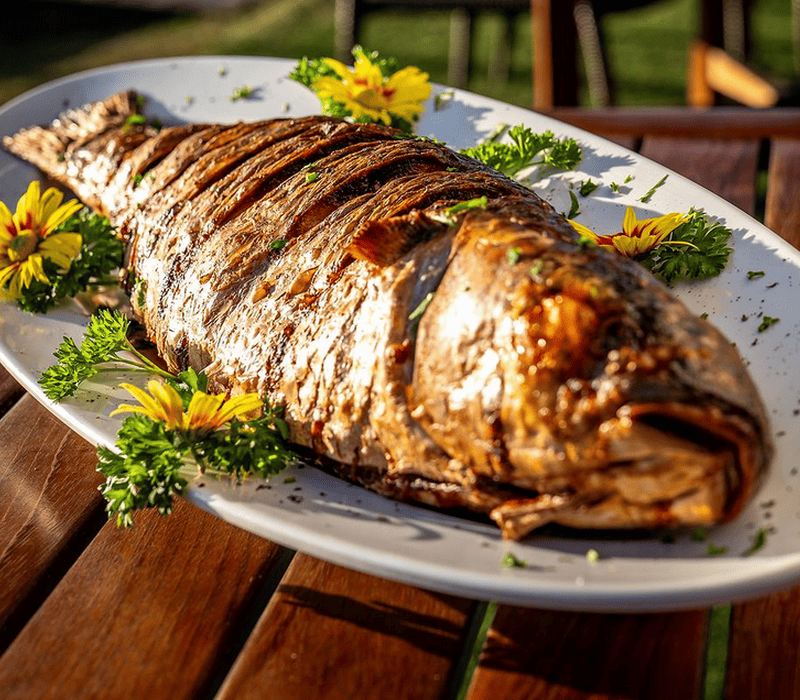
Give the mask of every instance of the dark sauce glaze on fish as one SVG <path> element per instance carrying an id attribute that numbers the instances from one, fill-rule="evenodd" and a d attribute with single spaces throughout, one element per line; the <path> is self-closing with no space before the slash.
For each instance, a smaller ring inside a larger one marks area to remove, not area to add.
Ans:
<path id="1" fill-rule="evenodd" d="M 432 141 L 404 137 L 384 126 L 356 125 L 321 116 L 231 124 L 194 124 L 156 129 L 126 122 L 137 110 L 136 94 L 127 92 L 64 114 L 47 127 L 32 127 L 4 140 L 5 147 L 64 184 L 89 206 L 108 215 L 126 242 L 134 311 L 170 368 L 205 369 L 217 391 L 256 391 L 284 407 L 293 440 L 344 477 L 389 497 L 446 508 L 464 508 L 493 518 L 506 538 L 520 538 L 548 522 L 578 528 L 644 529 L 715 524 L 733 518 L 753 496 L 772 453 L 764 407 L 736 350 L 711 324 L 695 316 L 637 264 L 603 250 L 582 248 L 570 224 L 528 188 Z M 485 196 L 488 205 L 453 215 L 448 210 L 456 203 Z M 410 318 L 423 301 L 431 299 L 421 318 Z"/>

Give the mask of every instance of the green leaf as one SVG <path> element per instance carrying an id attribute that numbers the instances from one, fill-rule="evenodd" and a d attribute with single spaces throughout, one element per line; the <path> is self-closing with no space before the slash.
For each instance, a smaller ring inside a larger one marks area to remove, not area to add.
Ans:
<path id="1" fill-rule="evenodd" d="M 119 352 L 129 349 L 126 334 L 129 322 L 120 314 L 101 309 L 91 317 L 80 347 L 70 338 L 65 336 L 54 354 L 58 362 L 46 370 L 39 379 L 39 383 L 47 397 L 55 401 L 60 401 L 74 394 L 80 384 L 99 372 L 99 365 L 118 359 Z"/>
<path id="2" fill-rule="evenodd" d="M 461 153 L 477 160 L 511 177 L 515 176 L 528 167 L 547 165 L 559 169 L 570 170 L 577 166 L 582 156 L 581 148 L 574 139 L 557 139 L 551 131 L 536 133 L 521 124 L 512 128 L 507 132 L 512 143 L 501 143 L 495 138 L 490 138 L 473 148 L 463 149 Z"/>
<path id="3" fill-rule="evenodd" d="M 711 221 L 703 212 L 694 209 L 689 212 L 686 221 L 675 229 L 659 246 L 642 258 L 640 262 L 655 275 L 668 284 L 683 280 L 688 281 L 700 280 L 716 276 L 724 269 L 729 260 L 732 250 L 728 244 L 732 232 L 720 223 Z"/>
<path id="4" fill-rule="evenodd" d="M 188 445 L 176 444 L 177 434 L 166 431 L 163 423 L 156 422 L 142 415 L 135 414 L 126 418 L 117 434 L 116 452 L 102 446 L 98 448 L 98 460 L 97 470 L 106 477 L 105 483 L 99 488 L 106 502 L 106 509 L 109 519 L 116 517 L 117 525 L 121 527 L 132 526 L 132 511 L 155 507 L 163 516 L 171 512 L 173 496 L 184 493 L 188 481 L 180 472 L 185 465 L 185 454 L 188 450 Z"/>

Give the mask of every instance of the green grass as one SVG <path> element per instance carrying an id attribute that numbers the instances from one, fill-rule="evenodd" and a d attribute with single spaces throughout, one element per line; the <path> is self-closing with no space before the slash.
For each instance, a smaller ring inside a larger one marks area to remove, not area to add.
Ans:
<path id="1" fill-rule="evenodd" d="M 156 57 L 223 54 L 283 56 L 293 58 L 334 55 L 333 0 L 264 0 L 246 10 L 206 16 L 176 12 L 163 13 L 107 7 L 89 6 L 67 1 L 45 2 L 30 0 L 23 5 L 28 16 L 23 26 L 33 30 L 6 33 L 0 59 L 0 104 L 41 83 L 77 71 L 125 61 Z M 662 0 L 632 11 L 611 15 L 602 23 L 609 42 L 609 64 L 618 86 L 617 103 L 624 105 L 683 104 L 687 46 L 698 30 L 698 0 Z M 368 17 L 362 38 L 363 46 L 425 69 L 436 82 L 447 83 L 448 13 L 439 12 L 415 13 L 388 12 Z M 514 39 L 509 79 L 489 78 L 489 58 L 503 28 L 499 17 L 485 12 L 478 17 L 472 53 L 473 72 L 467 88 L 473 91 L 526 107 L 532 102 L 530 17 L 522 14 L 514 24 Z M 754 38 L 753 63 L 762 73 L 780 82 L 794 78 L 789 2 L 785 0 L 758 0 L 753 15 Z"/>

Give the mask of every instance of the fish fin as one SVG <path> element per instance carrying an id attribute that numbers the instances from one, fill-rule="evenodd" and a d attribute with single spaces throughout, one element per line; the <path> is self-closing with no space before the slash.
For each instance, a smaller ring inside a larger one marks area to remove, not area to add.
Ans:
<path id="1" fill-rule="evenodd" d="M 449 227 L 447 223 L 433 219 L 423 212 L 414 211 L 409 214 L 364 222 L 356 231 L 346 251 L 355 258 L 369 262 L 380 267 L 386 267 L 394 263 L 419 244 L 431 239 Z"/>
<path id="2" fill-rule="evenodd" d="M 140 113 L 140 97 L 133 91 L 125 91 L 98 102 L 90 103 L 81 107 L 67 110 L 61 114 L 47 127 L 37 126 L 24 129 L 11 136 L 3 137 L 3 144 L 10 152 L 25 159 L 53 178 L 60 179 L 66 168 L 64 157 L 69 148 L 84 142 L 102 133 L 111 126 L 124 124 L 129 117 Z"/>

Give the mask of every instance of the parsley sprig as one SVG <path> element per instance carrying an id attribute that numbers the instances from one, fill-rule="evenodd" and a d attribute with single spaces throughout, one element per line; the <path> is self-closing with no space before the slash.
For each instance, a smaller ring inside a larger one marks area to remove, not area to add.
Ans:
<path id="1" fill-rule="evenodd" d="M 224 475 L 240 481 L 250 473 L 264 478 L 276 474 L 299 458 L 287 445 L 288 426 L 280 417 L 281 409 L 264 401 L 259 415 L 245 420 L 235 416 L 219 427 L 200 424 L 194 427 L 172 426 L 154 417 L 147 410 L 127 416 L 119 430 L 114 448 L 98 446 L 98 471 L 106 477 L 101 489 L 109 518 L 115 518 L 119 527 L 132 526 L 132 512 L 150 507 L 165 515 L 172 511 L 173 498 L 184 493 L 192 474 Z M 174 375 L 160 368 L 136 350 L 127 339 L 129 320 L 117 312 L 101 310 L 91 318 L 80 345 L 66 336 L 55 353 L 58 363 L 42 373 L 40 384 L 49 398 L 59 401 L 75 393 L 83 382 L 100 372 L 125 367 L 161 377 L 178 395 L 184 412 L 191 414 L 193 400 L 208 390 L 208 377 L 191 369 Z"/>
<path id="2" fill-rule="evenodd" d="M 80 345 L 76 344 L 72 338 L 65 336 L 54 354 L 58 362 L 46 370 L 39 379 L 39 383 L 47 397 L 57 402 L 73 395 L 84 381 L 102 372 L 119 370 L 121 366 L 129 370 L 146 372 L 168 378 L 174 376 L 160 368 L 135 349 L 126 336 L 130 321 L 119 313 L 101 309 L 91 317 Z"/>
<path id="3" fill-rule="evenodd" d="M 718 275 L 727 264 L 732 250 L 728 244 L 732 231 L 720 223 L 712 221 L 705 213 L 691 208 L 685 221 L 680 225 L 659 245 L 640 260 L 644 267 L 668 284 L 684 280 L 691 281 L 706 279 Z"/>
<path id="4" fill-rule="evenodd" d="M 478 146 L 462 150 L 461 153 L 474 158 L 510 177 L 514 177 L 527 168 L 545 165 L 556 169 L 569 170 L 575 168 L 582 158 L 582 150 L 576 140 L 569 138 L 559 139 L 549 130 L 542 133 L 536 133 L 521 124 L 507 130 L 510 143 L 499 141 L 504 129 L 496 132 Z"/>
<path id="5" fill-rule="evenodd" d="M 66 298 L 73 297 L 90 288 L 119 283 L 111 273 L 122 266 L 125 245 L 116 236 L 113 228 L 106 217 L 92 213 L 87 208 L 83 208 L 59 226 L 56 231 L 71 231 L 80 233 L 82 240 L 80 251 L 67 270 L 63 272 L 53 261 L 43 259 L 43 268 L 49 282 L 45 282 L 35 279 L 21 291 L 21 297 L 16 301 L 21 309 L 34 313 L 44 313 Z"/>

